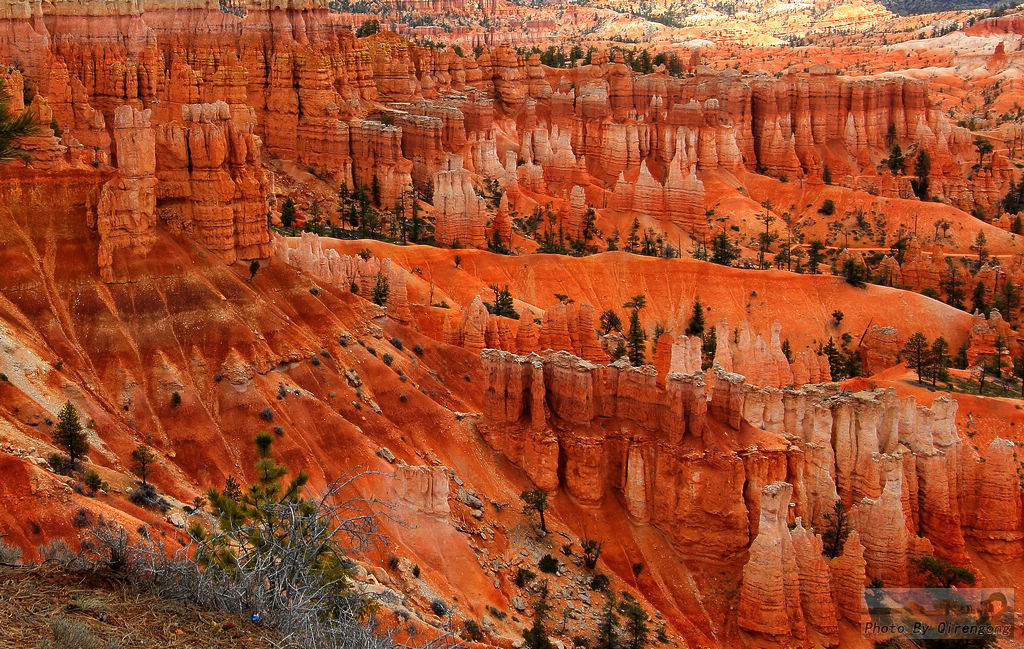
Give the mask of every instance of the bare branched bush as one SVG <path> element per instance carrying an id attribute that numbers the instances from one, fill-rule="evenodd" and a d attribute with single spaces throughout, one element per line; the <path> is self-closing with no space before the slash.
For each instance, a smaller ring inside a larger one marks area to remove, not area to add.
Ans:
<path id="1" fill-rule="evenodd" d="M 322 492 L 314 494 L 303 488 L 304 474 L 282 483 L 285 469 L 271 460 L 268 443 L 264 438 L 257 467 L 261 480 L 245 491 L 207 492 L 215 516 L 196 509 L 192 514 L 186 543 L 178 548 L 163 535 L 150 531 L 129 543 L 127 533 L 115 524 L 101 519 L 89 532 L 88 550 L 92 559 L 119 570 L 135 583 L 152 588 L 163 595 L 196 605 L 248 616 L 276 630 L 281 648 L 326 649 L 394 649 L 405 646 L 394 642 L 395 629 L 385 629 L 374 614 L 380 602 L 351 587 L 351 555 L 388 542 L 378 526 L 378 515 L 387 515 L 388 504 L 370 498 L 348 497 L 354 482 L 369 473 L 355 470 L 328 485 Z M 425 647 L 449 646 L 454 636 L 446 632 Z"/>
<path id="2" fill-rule="evenodd" d="M 82 540 L 81 547 L 82 557 L 94 565 L 102 565 L 116 572 L 122 570 L 132 553 L 132 546 L 128 532 L 115 522 L 104 518 L 100 516 L 97 522 L 92 527 L 88 536 Z"/>
<path id="3" fill-rule="evenodd" d="M 37 551 L 43 563 L 51 563 L 65 569 L 82 567 L 82 559 L 63 538 L 54 538 L 39 546 Z"/>
<path id="4" fill-rule="evenodd" d="M 20 548 L 6 543 L 3 539 L 4 535 L 0 535 L 0 565 L 9 567 L 18 565 L 22 556 L 22 552 Z"/>

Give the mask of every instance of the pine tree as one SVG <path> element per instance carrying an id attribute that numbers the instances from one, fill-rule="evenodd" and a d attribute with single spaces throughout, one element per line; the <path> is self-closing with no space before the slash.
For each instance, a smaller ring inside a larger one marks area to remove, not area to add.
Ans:
<path id="1" fill-rule="evenodd" d="M 995 297 L 995 306 L 1007 319 L 1012 319 L 1020 304 L 1020 297 L 1019 290 L 1015 284 L 1011 281 L 1004 281 Z"/>
<path id="2" fill-rule="evenodd" d="M 729 266 L 740 257 L 740 252 L 738 246 L 734 244 L 727 234 L 723 231 L 716 235 L 712 240 L 712 254 L 710 258 L 710 262 L 722 265 Z"/>
<path id="3" fill-rule="evenodd" d="M 493 305 L 488 305 L 490 311 L 493 315 L 508 317 L 514 319 L 519 319 L 519 314 L 514 307 L 514 300 L 507 284 L 500 288 L 497 284 L 491 284 L 490 287 L 494 293 L 495 299 Z"/>
<path id="4" fill-rule="evenodd" d="M 134 474 L 140 478 L 143 485 L 148 485 L 148 477 L 152 470 L 151 464 L 157 459 L 155 455 L 150 448 L 144 445 L 139 445 L 132 451 L 131 456 L 133 460 L 133 464 L 131 469 Z"/>
<path id="5" fill-rule="evenodd" d="M 373 206 L 381 206 L 381 190 L 378 177 L 375 173 L 371 179 L 371 183 L 370 194 Z"/>
<path id="6" fill-rule="evenodd" d="M 705 318 L 703 306 L 698 295 L 695 300 L 692 311 L 692 314 L 686 329 L 686 335 L 703 335 L 705 328 Z"/>
<path id="7" fill-rule="evenodd" d="M 337 211 L 339 215 L 339 220 L 343 228 L 344 228 L 346 221 L 346 216 L 349 210 L 351 196 L 350 191 L 346 183 L 342 182 L 339 186 L 338 197 L 338 206 Z"/>
<path id="8" fill-rule="evenodd" d="M 994 342 L 993 365 L 993 370 L 996 377 L 1000 379 L 1005 394 L 1005 383 L 1003 379 L 1003 354 L 1007 349 L 1006 338 L 1001 334 L 997 334 Z"/>
<path id="9" fill-rule="evenodd" d="M 90 446 L 88 442 L 87 435 L 80 422 L 77 410 L 70 402 L 66 402 L 58 414 L 58 420 L 53 432 L 53 441 L 68 454 L 72 468 L 89 450 Z"/>
<path id="10" fill-rule="evenodd" d="M 930 156 L 924 148 L 919 150 L 915 160 L 914 173 L 916 180 L 912 181 L 912 187 L 916 196 L 921 200 L 926 202 L 929 198 L 929 177 L 931 166 Z"/>
<path id="11" fill-rule="evenodd" d="M 907 342 L 902 351 L 905 360 L 907 365 L 915 369 L 918 377 L 918 383 L 922 382 L 929 364 L 929 348 L 927 338 L 920 332 L 915 332 Z"/>
<path id="12" fill-rule="evenodd" d="M 947 256 L 947 278 L 940 282 L 946 294 L 946 303 L 955 308 L 963 309 L 964 290 L 961 287 L 963 281 L 958 279 L 957 271 L 952 258 Z"/>
<path id="13" fill-rule="evenodd" d="M 857 287 L 864 287 L 867 272 L 863 264 L 852 256 L 848 256 L 843 262 L 842 273 L 847 283 Z"/>
<path id="14" fill-rule="evenodd" d="M 397 224 L 400 241 L 404 246 L 407 242 L 407 219 L 405 215 L 405 207 L 402 200 L 397 200 L 394 208 L 395 222 Z"/>
<path id="15" fill-rule="evenodd" d="M 975 583 L 975 576 L 971 570 L 951 563 L 942 557 L 925 556 L 910 560 L 924 575 L 926 587 L 949 589 L 958 585 L 969 585 Z"/>
<path id="16" fill-rule="evenodd" d="M 949 368 L 951 364 L 951 360 L 949 354 L 949 346 L 946 340 L 940 336 L 933 341 L 929 355 L 929 362 L 932 385 L 936 386 L 938 380 L 949 382 Z"/>
<path id="17" fill-rule="evenodd" d="M 258 259 L 253 259 L 249 265 L 250 278 L 248 279 L 251 281 L 260 268 L 260 263 Z"/>
<path id="18" fill-rule="evenodd" d="M 625 251 L 632 253 L 636 253 L 640 242 L 639 232 L 640 226 L 638 218 L 634 218 L 628 237 L 627 236 Z"/>
<path id="19" fill-rule="evenodd" d="M 373 289 L 372 300 L 375 304 L 382 306 L 386 304 L 390 291 L 389 283 L 387 279 L 382 273 L 378 272 L 376 276 L 376 281 Z"/>
<path id="20" fill-rule="evenodd" d="M 596 645 L 596 649 L 619 649 L 619 641 L 618 634 L 619 622 L 616 612 L 616 603 L 614 595 L 610 593 L 607 597 L 597 629 L 598 633 Z"/>
<path id="21" fill-rule="evenodd" d="M 986 289 L 984 284 L 982 281 L 978 281 L 974 289 L 972 297 L 972 312 L 979 312 L 987 315 L 988 309 L 985 299 Z"/>
<path id="22" fill-rule="evenodd" d="M 527 515 L 531 515 L 536 512 L 539 516 L 540 528 L 543 534 L 547 533 L 545 517 L 545 512 L 548 506 L 548 494 L 543 490 L 539 488 L 534 488 L 523 491 L 520 497 L 524 504 L 523 509 L 523 513 Z"/>
<path id="23" fill-rule="evenodd" d="M 832 380 L 839 380 L 845 376 L 844 372 L 845 368 L 842 355 L 835 344 L 834 339 L 830 337 L 829 341 L 822 350 L 828 360 L 830 368 L 830 372 Z"/>
<path id="24" fill-rule="evenodd" d="M 546 591 L 542 589 L 542 597 L 533 604 L 535 612 L 534 619 L 530 628 L 523 633 L 524 647 L 527 649 L 552 649 L 553 645 L 549 637 L 545 627 L 545 622 L 550 605 L 546 602 Z"/>
<path id="25" fill-rule="evenodd" d="M 989 257 L 989 253 L 987 243 L 987 239 L 983 231 L 979 231 L 975 239 L 974 243 L 970 246 L 971 250 L 975 251 L 977 255 L 976 267 L 979 269 L 986 263 Z"/>
<path id="26" fill-rule="evenodd" d="M 639 313 L 646 305 L 646 297 L 642 294 L 633 297 L 622 306 L 632 310 L 630 315 L 629 326 L 626 336 L 626 345 L 630 362 L 634 366 L 643 365 L 645 360 L 645 347 L 646 333 L 641 325 Z"/>
<path id="27" fill-rule="evenodd" d="M 620 332 L 622 323 L 620 317 L 611 309 L 607 309 L 600 317 L 599 323 L 602 331 L 607 334 L 614 330 Z"/>
<path id="28" fill-rule="evenodd" d="M 315 516 L 317 509 L 316 503 L 302 498 L 302 491 L 308 481 L 308 475 L 302 471 L 285 483 L 288 468 L 276 463 L 271 452 L 273 437 L 268 433 L 258 433 L 255 438 L 257 457 L 255 465 L 257 480 L 244 491 L 230 478 L 222 492 L 212 488 L 207 491 L 207 501 L 223 535 L 211 537 L 198 521 L 188 529 L 193 539 L 212 543 L 197 559 L 204 566 L 216 566 L 223 569 L 236 569 L 236 549 L 244 545 L 252 548 L 272 561 L 280 560 L 279 552 L 287 552 L 287 545 L 308 542 L 302 537 L 290 538 L 283 532 L 296 529 L 294 521 L 287 519 L 293 516 Z M 343 586 L 345 570 L 340 556 L 328 547 L 317 557 L 318 565 L 312 567 L 322 573 L 327 583 Z M 296 506 L 282 509 L 281 505 Z"/>
<path id="29" fill-rule="evenodd" d="M 1024 397 L 1024 353 L 1013 358 L 1013 375 L 1021 381 L 1021 396 Z"/>
<path id="30" fill-rule="evenodd" d="M 630 595 L 623 593 L 623 599 L 619 605 L 619 611 L 625 619 L 624 630 L 628 638 L 625 649 L 642 649 L 646 647 L 649 629 L 647 624 L 649 617 L 641 605 Z"/>
<path id="31" fill-rule="evenodd" d="M 281 207 L 280 218 L 281 222 L 284 227 L 292 227 L 296 219 L 296 210 L 294 201 L 289 197 L 284 200 Z"/>
<path id="32" fill-rule="evenodd" d="M 419 206 L 418 201 L 414 195 L 412 199 L 411 210 L 411 217 L 409 223 L 409 239 L 415 244 L 419 239 L 424 226 L 424 221 L 419 215 Z"/>
<path id="33" fill-rule="evenodd" d="M 846 540 L 850 532 L 849 519 L 844 505 L 841 500 L 837 500 L 834 504 L 832 512 L 826 512 L 822 514 L 825 524 L 825 528 L 822 534 L 823 547 L 822 554 L 831 558 L 835 558 L 841 553 Z"/>
<path id="34" fill-rule="evenodd" d="M 810 242 L 809 246 L 808 267 L 809 274 L 818 274 L 819 270 L 819 265 L 824 262 L 824 256 L 823 252 L 825 248 L 824 243 L 818 239 Z"/>

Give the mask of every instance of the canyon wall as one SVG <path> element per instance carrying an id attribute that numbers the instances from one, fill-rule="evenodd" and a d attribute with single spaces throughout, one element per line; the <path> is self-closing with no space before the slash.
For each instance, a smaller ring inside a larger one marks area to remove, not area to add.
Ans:
<path id="1" fill-rule="evenodd" d="M 703 178 L 747 170 L 820 182 L 826 164 L 835 183 L 896 197 L 909 194 L 909 181 L 878 170 L 893 144 L 932 152 L 931 193 L 964 206 L 989 205 L 1002 196 L 1010 179 L 1009 165 L 997 156 L 977 174 L 969 167 L 975 152 L 969 132 L 949 123 L 930 95 L 927 83 L 898 76 L 847 78 L 822 65 L 778 78 L 696 68 L 694 76 L 636 75 L 617 57 L 596 51 L 591 64 L 569 69 L 544 68 L 537 55 L 523 57 L 507 46 L 484 47 L 475 57 L 414 45 L 391 33 L 354 39 L 343 16 L 320 8 L 267 11 L 248 6 L 243 17 L 206 9 L 106 5 L 83 17 L 57 7 L 20 5 L 0 19 L 0 60 L 15 65 L 28 96 L 39 96 L 34 109 L 60 125 L 62 139 L 37 142 L 36 167 L 91 163 L 112 172 L 95 220 L 102 235 L 99 263 L 106 268 L 115 249 L 146 250 L 146 231 L 161 218 L 195 233 L 227 260 L 266 257 L 269 238 L 259 223 L 268 186 L 254 167 L 260 151 L 298 164 L 335 183 L 378 188 L 381 205 L 388 209 L 415 187 L 431 204 L 438 242 L 482 247 L 492 230 L 508 231 L 482 199 L 484 178 L 499 183 L 511 209 L 521 214 L 544 202 L 560 203 L 563 236 L 580 239 L 582 214 L 593 207 L 601 218 L 638 214 L 662 231 L 695 236 L 708 230 Z M 152 207 L 149 186 L 155 177 L 158 206 Z M 148 161 L 155 137 L 156 168 Z"/>
<path id="2" fill-rule="evenodd" d="M 1022 556 L 1021 494 L 1012 463 L 1013 443 L 997 439 L 981 455 L 959 437 L 954 423 L 957 403 L 943 394 L 926 408 L 890 389 L 846 393 L 833 383 L 786 388 L 758 387 L 716 365 L 706 373 L 669 373 L 661 383 L 653 366 L 633 368 L 623 361 L 601 366 L 562 352 L 524 356 L 488 349 L 481 354 L 487 383 L 480 431 L 486 441 L 523 469 L 540 488 L 565 491 L 581 504 L 597 506 L 606 498 L 618 498 L 635 521 L 654 525 L 668 534 L 682 554 L 695 558 L 746 558 L 739 607 L 739 626 L 762 635 L 802 638 L 808 625 L 827 636 L 835 636 L 837 618 L 859 619 L 858 592 L 865 579 L 880 578 L 890 587 L 917 583 L 909 559 L 933 553 L 970 566 L 966 546 L 995 557 Z M 837 559 L 822 558 L 820 534 L 836 501 L 844 503 L 856 532 Z"/>

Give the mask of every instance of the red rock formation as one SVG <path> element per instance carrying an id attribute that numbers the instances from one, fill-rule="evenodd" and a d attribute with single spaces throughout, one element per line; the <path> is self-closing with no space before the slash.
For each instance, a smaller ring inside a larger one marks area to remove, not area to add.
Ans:
<path id="1" fill-rule="evenodd" d="M 516 336 L 516 350 L 521 354 L 529 354 L 540 350 L 539 333 L 536 324 L 534 320 L 535 316 L 531 310 L 528 309 L 521 313 Z"/>
<path id="2" fill-rule="evenodd" d="M 340 255 L 334 248 L 324 248 L 323 244 L 331 239 L 322 239 L 314 233 L 303 233 L 297 243 L 276 234 L 272 243 L 275 258 L 288 265 L 298 268 L 312 277 L 346 291 L 354 284 L 358 287 L 358 295 L 367 300 L 371 299 L 378 274 L 382 275 L 388 283 L 389 291 L 386 303 L 388 316 L 398 322 L 405 324 L 411 323 L 412 316 L 408 301 L 407 286 L 408 272 L 392 263 L 390 259 L 364 258 L 358 256 Z M 451 344 L 462 344 L 460 338 Z"/>
<path id="3" fill-rule="evenodd" d="M 156 130 L 157 209 L 162 220 L 175 229 L 192 233 L 209 248 L 219 254 L 228 263 L 241 259 L 266 258 L 270 253 L 270 238 L 266 222 L 269 183 L 260 164 L 259 142 L 253 133 L 253 124 L 233 119 L 228 105 L 223 102 L 182 107 L 181 121 L 159 126 Z"/>
<path id="4" fill-rule="evenodd" d="M 864 595 L 864 589 L 866 581 L 866 566 L 863 547 L 860 542 L 860 534 L 853 529 L 845 542 L 841 555 L 832 561 L 830 565 L 833 591 L 839 615 L 856 625 L 860 625 L 870 620 Z"/>
<path id="5" fill-rule="evenodd" d="M 418 511 L 431 516 L 447 517 L 449 513 L 448 495 L 449 489 L 449 473 L 447 467 L 437 466 L 430 467 L 424 466 L 411 466 L 402 464 L 396 467 L 395 476 L 395 490 L 398 498 Z"/>
<path id="6" fill-rule="evenodd" d="M 903 587 L 908 585 L 908 563 L 911 558 L 929 553 L 930 547 L 926 540 L 918 538 L 907 529 L 901 502 L 902 492 L 902 479 L 898 474 L 893 473 L 888 476 L 881 496 L 876 499 L 863 498 L 851 515 L 855 529 L 859 532 L 864 548 L 864 557 L 867 565 L 866 574 L 870 579 L 878 578 L 891 587 Z"/>
<path id="7" fill-rule="evenodd" d="M 459 335 L 460 345 L 470 350 L 478 352 L 484 349 L 487 323 L 488 319 L 488 313 L 481 297 L 477 294 L 468 309 L 464 311 L 460 324 Z"/>
<path id="8" fill-rule="evenodd" d="M 858 351 L 862 365 L 862 370 L 866 376 L 870 376 L 899 363 L 900 346 L 897 337 L 898 331 L 893 327 L 881 327 L 873 325 L 858 348 Z"/>
<path id="9" fill-rule="evenodd" d="M 114 113 L 114 145 L 117 158 L 117 173 L 99 190 L 90 224 L 97 229 L 100 237 L 98 263 L 105 281 L 113 280 L 114 253 L 123 248 L 137 254 L 146 254 L 153 243 L 153 230 L 156 225 L 156 169 L 155 138 L 150 119 L 150 111 L 138 111 L 128 106 L 121 106 Z"/>
<path id="10" fill-rule="evenodd" d="M 503 193 L 494 219 L 491 224 L 500 244 L 511 250 L 512 244 L 512 237 L 511 220 L 509 214 L 509 205 L 507 193 Z"/>
<path id="11" fill-rule="evenodd" d="M 983 460 L 976 457 L 970 459 L 965 455 L 960 473 L 965 478 L 960 482 L 964 532 L 971 545 L 991 555 L 1007 557 L 1019 556 L 1024 534 L 1021 523 L 1022 515 L 1021 488 L 1015 460 L 1015 445 L 1007 440 L 996 438 L 989 444 Z"/>
<path id="12" fill-rule="evenodd" d="M 822 554 L 822 538 L 810 531 L 806 530 L 798 519 L 795 526 L 790 532 L 792 540 L 792 547 L 797 563 L 800 585 L 801 607 L 807 624 L 826 637 L 829 645 L 838 645 L 838 614 L 830 584 L 831 574 L 829 568 Z"/>
<path id="13" fill-rule="evenodd" d="M 442 245 L 451 246 L 457 244 L 472 247 L 482 247 L 486 245 L 485 228 L 486 218 L 482 199 L 475 193 L 470 175 L 462 166 L 462 156 L 451 155 L 446 160 L 442 169 L 434 175 L 434 193 L 433 198 L 435 225 L 435 239 Z"/>
<path id="14" fill-rule="evenodd" d="M 749 549 L 749 559 L 744 567 L 737 611 L 737 622 L 740 627 L 768 636 L 802 638 L 806 636 L 806 627 L 802 605 L 800 574 L 790 532 L 787 526 L 787 514 L 793 486 L 785 483 L 774 483 L 765 487 L 761 494 L 760 518 L 757 535 Z"/>

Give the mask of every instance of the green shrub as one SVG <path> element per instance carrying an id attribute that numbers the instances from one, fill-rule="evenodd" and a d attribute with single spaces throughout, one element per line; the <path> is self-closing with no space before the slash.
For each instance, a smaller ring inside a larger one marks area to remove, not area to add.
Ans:
<path id="1" fill-rule="evenodd" d="M 482 641 L 484 636 L 479 624 L 474 620 L 464 620 L 463 624 L 464 630 L 464 637 L 468 640 L 478 642 Z"/>
<path id="2" fill-rule="evenodd" d="M 549 554 L 545 554 L 538 563 L 538 567 L 542 572 L 552 574 L 557 573 L 559 565 L 559 562 L 557 558 Z"/>

